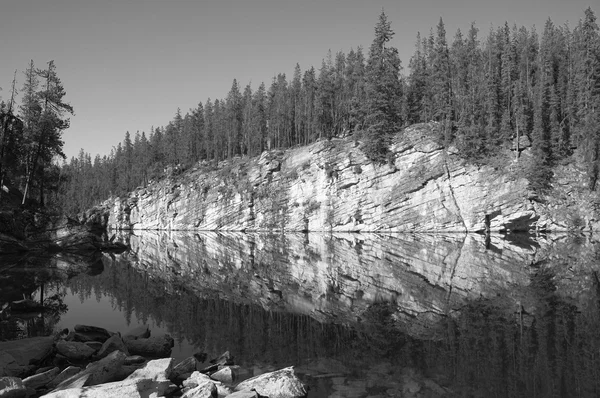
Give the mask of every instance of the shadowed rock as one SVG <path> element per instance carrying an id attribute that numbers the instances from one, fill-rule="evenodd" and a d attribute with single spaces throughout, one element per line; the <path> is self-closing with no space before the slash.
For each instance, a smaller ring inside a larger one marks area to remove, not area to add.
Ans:
<path id="1" fill-rule="evenodd" d="M 57 352 L 69 359 L 77 361 L 80 360 L 85 360 L 91 357 L 95 353 L 95 349 L 91 348 L 86 343 L 77 342 L 59 341 L 56 345 Z"/>
<path id="2" fill-rule="evenodd" d="M 0 397 L 7 398 L 25 398 L 28 392 L 27 388 L 23 383 L 21 379 L 16 377 L 0 377 Z"/>
<path id="3" fill-rule="evenodd" d="M 32 369 L 34 365 L 39 363 L 50 354 L 53 344 L 53 337 L 35 337 L 24 339 L 4 342 L 0 342 L 0 376 L 23 376 Z"/>
<path id="4" fill-rule="evenodd" d="M 131 355 L 139 355 L 153 357 L 165 357 L 169 356 L 174 345 L 174 339 L 168 334 L 146 338 L 134 339 L 126 339 L 124 342 Z"/>
<path id="5" fill-rule="evenodd" d="M 55 378 L 59 375 L 60 371 L 59 367 L 56 367 L 42 373 L 36 374 L 23 379 L 23 383 L 27 388 L 31 388 L 36 389 L 47 385 Z"/>

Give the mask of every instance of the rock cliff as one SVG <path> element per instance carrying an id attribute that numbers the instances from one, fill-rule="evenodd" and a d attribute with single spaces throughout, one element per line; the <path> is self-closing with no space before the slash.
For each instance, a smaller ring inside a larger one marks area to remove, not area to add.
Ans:
<path id="1" fill-rule="evenodd" d="M 179 175 L 172 175 L 134 191 L 128 197 L 110 199 L 99 207 L 109 229 L 158 230 L 214 230 L 247 231 L 281 230 L 290 231 L 336 231 L 391 232 L 414 231 L 459 232 L 516 230 L 569 229 L 568 217 L 562 216 L 564 223 L 555 223 L 554 218 L 529 190 L 527 180 L 508 167 L 500 172 L 489 166 L 478 166 L 467 163 L 452 149 L 446 150 L 429 137 L 436 124 L 420 124 L 408 128 L 398 135 L 391 146 L 392 155 L 388 164 L 380 165 L 370 162 L 361 151 L 359 143 L 351 138 L 320 141 L 311 145 L 286 151 L 264 152 L 259 158 L 230 160 L 211 167 L 211 163 L 203 163 Z M 98 218 L 98 208 L 87 213 L 84 218 Z M 594 220 L 578 220 L 584 228 Z"/>

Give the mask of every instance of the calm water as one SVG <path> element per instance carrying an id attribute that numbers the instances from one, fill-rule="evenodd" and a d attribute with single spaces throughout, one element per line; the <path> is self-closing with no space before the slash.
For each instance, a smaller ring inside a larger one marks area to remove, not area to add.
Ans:
<path id="1" fill-rule="evenodd" d="M 311 388 L 309 397 L 492 396 L 502 397 L 593 396 L 600 395 L 600 261 L 600 243 L 586 237 L 560 236 L 545 237 L 458 235 L 292 234 L 281 235 L 221 233 L 146 233 L 123 237 L 132 247 L 131 253 L 90 257 L 0 258 L 0 304 L 26 296 L 46 303 L 53 310 L 21 319 L 13 318 L 0 324 L 0 339 L 11 339 L 48 333 L 78 324 L 93 324 L 120 333 L 146 322 L 155 334 L 170 333 L 177 342 L 172 355 L 179 361 L 200 350 L 215 357 L 228 349 L 250 376 L 293 364 Z"/>

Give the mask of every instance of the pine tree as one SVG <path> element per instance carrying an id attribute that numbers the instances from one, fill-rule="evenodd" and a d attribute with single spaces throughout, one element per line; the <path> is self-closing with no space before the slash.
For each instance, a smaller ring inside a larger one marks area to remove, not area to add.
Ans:
<path id="1" fill-rule="evenodd" d="M 387 158 L 392 137 L 401 127 L 400 111 L 399 107 L 401 94 L 400 69 L 400 62 L 397 49 L 387 45 L 394 35 L 391 26 L 384 11 L 382 11 L 375 29 L 375 38 L 370 48 L 366 73 L 366 117 L 365 124 L 366 130 L 364 136 L 363 150 L 368 157 L 374 161 L 383 162 Z"/>
<path id="2" fill-rule="evenodd" d="M 241 154 L 241 146 L 243 139 L 242 129 L 243 115 L 243 109 L 242 96 L 236 79 L 234 79 L 229 93 L 227 97 L 225 105 L 226 109 L 227 147 L 227 156 L 230 160 L 233 156 Z"/>
<path id="3" fill-rule="evenodd" d="M 57 155 L 64 158 L 62 137 L 62 131 L 69 127 L 69 118 L 64 118 L 64 114 L 73 114 L 73 109 L 69 104 L 64 102 L 63 98 L 66 94 L 61 82 L 56 73 L 56 68 L 53 61 L 49 61 L 47 70 L 36 70 L 35 74 L 45 80 L 42 90 L 36 94 L 39 102 L 30 98 L 26 92 L 24 99 L 25 112 L 30 119 L 29 138 L 29 145 L 27 156 L 27 173 L 23 199 L 23 205 L 28 196 L 34 177 L 38 177 L 39 185 L 39 205 L 44 207 L 44 167 Z"/>
<path id="4" fill-rule="evenodd" d="M 449 51 L 447 44 L 445 26 L 441 17 L 437 26 L 432 58 L 432 71 L 430 84 L 431 84 L 433 95 L 434 120 L 441 122 L 443 126 L 441 141 L 448 147 L 453 137 L 453 130 L 454 114 L 451 69 Z"/>

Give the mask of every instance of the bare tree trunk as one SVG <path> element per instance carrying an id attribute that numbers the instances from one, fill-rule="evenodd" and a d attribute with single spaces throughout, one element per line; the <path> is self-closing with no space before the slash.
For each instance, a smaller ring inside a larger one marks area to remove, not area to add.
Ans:
<path id="1" fill-rule="evenodd" d="M 12 84 L 11 97 L 7 113 L 4 116 L 2 122 L 2 137 L 0 141 L 0 197 L 1 199 L 3 189 L 4 181 L 4 172 L 3 168 L 5 147 L 7 139 L 8 131 L 8 123 L 12 116 L 12 110 L 14 103 L 15 90 L 16 80 L 16 75 L 17 71 L 15 70 L 14 76 Z"/>

